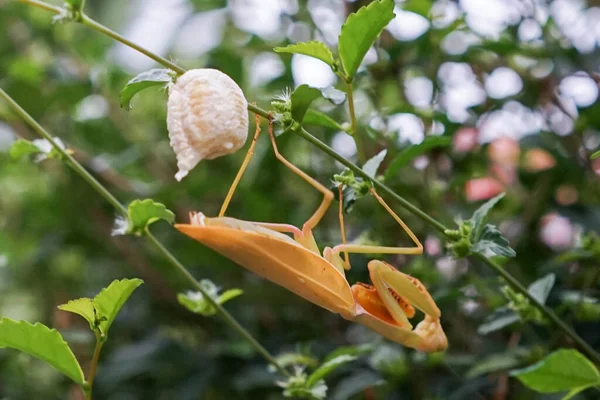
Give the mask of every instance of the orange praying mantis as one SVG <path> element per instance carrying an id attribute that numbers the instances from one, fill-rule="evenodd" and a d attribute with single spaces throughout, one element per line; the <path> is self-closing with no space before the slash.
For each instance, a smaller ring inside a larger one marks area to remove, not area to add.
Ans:
<path id="1" fill-rule="evenodd" d="M 340 207 L 339 214 L 343 243 L 332 248 L 326 247 L 321 255 L 312 232 L 327 211 L 334 197 L 331 191 L 287 160 L 279 153 L 272 127 L 272 120 L 269 124 L 269 135 L 276 158 L 288 168 L 324 195 L 319 207 L 300 229 L 293 225 L 276 223 L 251 222 L 224 216 L 236 188 L 253 154 L 260 132 L 260 116 L 256 116 L 256 129 L 251 145 L 216 218 L 209 218 L 199 212 L 190 213 L 190 224 L 176 224 L 178 230 L 260 276 L 289 290 L 299 296 L 347 319 L 364 325 L 393 341 L 424 352 L 443 351 L 447 346 L 447 339 L 440 323 L 440 311 L 428 291 L 420 281 L 397 270 L 385 261 L 373 260 L 367 263 L 372 285 L 358 282 L 350 287 L 343 270 L 350 268 L 348 253 L 420 255 L 423 251 L 423 246 L 414 234 L 402 220 L 371 187 L 370 192 L 385 209 L 398 223 L 414 243 L 415 247 L 389 247 L 347 244 L 345 235 L 340 185 Z M 425 314 L 424 318 L 414 329 L 409 321 L 415 314 L 415 307 Z M 345 260 L 339 254 L 344 252 Z"/>

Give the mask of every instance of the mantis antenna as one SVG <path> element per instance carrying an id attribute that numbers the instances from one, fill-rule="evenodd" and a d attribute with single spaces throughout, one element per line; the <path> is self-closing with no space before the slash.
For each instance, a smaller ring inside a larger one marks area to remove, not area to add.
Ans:
<path id="1" fill-rule="evenodd" d="M 279 153 L 273 130 L 273 121 L 269 118 L 269 134 L 274 152 L 277 159 L 296 174 L 324 195 L 323 199 L 319 207 L 309 219 L 304 224 L 302 230 L 307 235 L 320 221 L 329 207 L 334 197 L 332 192 L 327 188 L 301 170 L 290 162 Z M 256 128 L 253 140 L 242 164 L 230 188 L 219 213 L 219 217 L 223 217 L 242 176 L 254 152 L 254 149 L 261 131 L 260 126 L 260 117 L 257 113 L 256 118 Z M 257 223 L 263 226 L 276 230 L 291 231 L 288 225 Z M 310 234 L 311 239 L 313 234 Z"/>

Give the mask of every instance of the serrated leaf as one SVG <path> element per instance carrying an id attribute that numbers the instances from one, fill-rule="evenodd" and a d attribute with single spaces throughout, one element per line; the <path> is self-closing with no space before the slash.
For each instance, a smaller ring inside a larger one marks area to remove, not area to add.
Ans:
<path id="1" fill-rule="evenodd" d="M 174 80 L 175 73 L 168 69 L 153 69 L 148 71 L 141 73 L 129 81 L 120 92 L 119 98 L 121 107 L 127 110 L 131 110 L 131 98 L 139 92 L 150 87 L 164 86 Z"/>
<path id="2" fill-rule="evenodd" d="M 592 160 L 600 158 L 600 150 L 599 150 L 595 152 L 590 156 L 591 161 Z"/>
<path id="3" fill-rule="evenodd" d="M 545 304 L 549 294 L 554 285 L 555 281 L 555 276 L 552 272 L 532 283 L 528 288 L 528 292 L 541 303 Z"/>
<path id="4" fill-rule="evenodd" d="M 93 300 L 89 298 L 81 298 L 79 299 L 71 300 L 65 304 L 57 306 L 60 310 L 77 314 L 81 316 L 89 322 L 91 331 L 95 329 L 94 328 L 97 316 L 95 313 Z"/>
<path id="5" fill-rule="evenodd" d="M 324 379 L 336 369 L 345 364 L 353 361 L 357 359 L 357 357 L 349 355 L 341 355 L 330 360 L 324 363 L 315 370 L 307 379 L 306 385 L 310 388 L 318 382 Z"/>
<path id="6" fill-rule="evenodd" d="M 99 327 L 101 331 L 106 335 L 110 327 L 116 318 L 122 307 L 135 289 L 144 282 L 140 279 L 124 279 L 122 280 L 115 280 L 107 287 L 101 290 L 99 294 L 93 298 L 93 302 L 96 309 L 97 315 L 100 320 Z"/>
<path id="7" fill-rule="evenodd" d="M 143 200 L 135 200 L 129 204 L 128 209 L 127 221 L 116 222 L 116 227 L 113 231 L 113 235 L 130 234 L 141 235 L 149 225 L 160 220 L 164 220 L 170 224 L 173 224 L 175 217 L 174 213 L 166 208 L 162 203 L 155 202 L 151 199 L 147 199 Z"/>
<path id="8" fill-rule="evenodd" d="M 489 200 L 478 208 L 473 214 L 470 220 L 473 224 L 473 236 L 477 241 L 480 238 L 487 220 L 487 217 L 490 211 L 505 195 L 505 193 L 502 193 Z"/>
<path id="9" fill-rule="evenodd" d="M 302 42 L 294 44 L 289 45 L 285 47 L 278 47 L 274 48 L 274 52 L 283 53 L 299 54 L 309 56 L 321 60 L 333 68 L 334 62 L 333 55 L 331 51 L 324 43 L 316 41 L 310 41 L 308 42 Z"/>
<path id="10" fill-rule="evenodd" d="M 311 103 L 318 98 L 322 96 L 321 90 L 317 88 L 312 87 L 306 84 L 302 84 L 295 89 L 291 95 L 291 111 L 293 119 L 299 123 L 302 123 L 304 117 Z"/>
<path id="11" fill-rule="evenodd" d="M 417 157 L 422 155 L 435 148 L 449 146 L 452 141 L 450 137 L 444 136 L 427 136 L 420 144 L 408 146 L 408 147 L 404 149 L 393 159 L 385 172 L 385 179 L 388 179 L 394 176 L 400 169 L 408 164 Z"/>
<path id="12" fill-rule="evenodd" d="M 552 393 L 564 391 L 582 390 L 584 388 L 591 386 L 600 385 L 600 374 L 597 369 L 589 360 L 576 350 L 568 349 L 562 349 L 552 353 L 543 360 L 527 368 L 511 371 L 510 375 L 517 378 L 526 386 L 531 389 L 541 393 Z"/>
<path id="13" fill-rule="evenodd" d="M 342 27 L 338 42 L 338 48 L 340 57 L 347 79 L 351 80 L 354 76 L 367 52 L 384 29 L 395 16 L 393 12 L 394 4 L 393 0 L 375 0 L 365 7 L 363 7 L 355 13 L 350 14 Z"/>
<path id="14" fill-rule="evenodd" d="M 306 113 L 302 122 L 305 125 L 314 125 L 321 126 L 327 128 L 336 130 L 343 131 L 344 129 L 339 123 L 327 115 L 319 111 L 312 109 L 308 109 Z"/>
<path id="15" fill-rule="evenodd" d="M 516 252 L 510 247 L 507 239 L 502 236 L 501 232 L 497 230 L 495 226 L 487 223 L 483 228 L 479 238 L 475 239 L 476 243 L 471 247 L 471 251 L 477 253 L 485 254 L 487 250 L 489 250 L 498 255 L 511 258 L 516 256 Z"/>
<path id="16" fill-rule="evenodd" d="M 362 169 L 366 174 L 372 178 L 375 178 L 379 167 L 387 154 L 387 150 L 384 149 L 378 153 L 378 154 L 371 158 L 363 165 Z"/>
<path id="17" fill-rule="evenodd" d="M 432 0 L 409 0 L 401 5 L 403 10 L 415 13 L 427 18 L 431 9 L 432 5 Z"/>
<path id="18" fill-rule="evenodd" d="M 21 351 L 42 360 L 51 365 L 80 385 L 84 384 L 85 378 L 82 370 L 78 362 L 73 353 L 58 331 L 51 329 L 40 323 L 33 324 L 23 321 L 18 322 L 7 318 L 0 319 L 0 348 L 9 348 Z"/>
<path id="19" fill-rule="evenodd" d="M 200 291 L 189 291 L 185 293 L 180 293 L 177 295 L 177 299 L 180 304 L 191 312 L 205 316 L 211 316 L 216 314 L 217 310 L 205 297 Z M 243 291 L 239 289 L 230 289 L 219 295 L 219 288 L 210 280 L 205 279 L 200 282 L 200 284 L 205 293 L 214 301 L 219 304 L 223 304 L 243 294 Z"/>
<path id="20" fill-rule="evenodd" d="M 32 154 L 37 154 L 41 152 L 41 151 L 35 144 L 30 141 L 23 139 L 19 139 L 13 143 L 11 147 L 9 152 L 10 156 L 14 159 L 19 159 L 25 156 Z"/>
<path id="21" fill-rule="evenodd" d="M 513 311 L 506 308 L 503 308 L 498 310 L 491 315 L 486 319 L 486 322 L 479 326 L 477 332 L 481 335 L 485 335 L 511 325 L 520 320 L 519 315 Z"/>

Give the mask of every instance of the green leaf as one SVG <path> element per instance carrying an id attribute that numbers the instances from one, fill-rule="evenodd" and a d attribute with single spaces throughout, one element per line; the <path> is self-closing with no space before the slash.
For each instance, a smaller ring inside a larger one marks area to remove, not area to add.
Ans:
<path id="1" fill-rule="evenodd" d="M 343 355 L 355 356 L 356 357 L 369 353 L 373 351 L 376 345 L 367 343 L 367 344 L 358 345 L 342 346 L 337 348 L 325 356 L 324 361 L 328 361 Z"/>
<path id="2" fill-rule="evenodd" d="M 432 5 L 432 0 L 409 0 L 402 4 L 402 10 L 412 12 L 420 15 L 426 18 L 428 18 Z"/>
<path id="3" fill-rule="evenodd" d="M 80 385 L 84 384 L 85 378 L 82 370 L 78 362 L 73 353 L 58 331 L 49 328 L 42 324 L 38 323 L 33 325 L 27 322 L 23 321 L 18 322 L 7 318 L 0 319 L 0 348 L 9 348 L 19 350 L 42 360 L 51 365 Z"/>
<path id="4" fill-rule="evenodd" d="M 174 72 L 168 69 L 153 69 L 148 71 L 141 73 L 129 81 L 121 91 L 119 98 L 121 107 L 127 110 L 132 109 L 131 100 L 135 94 L 147 88 L 159 86 L 163 87 L 174 80 L 175 74 Z"/>
<path id="5" fill-rule="evenodd" d="M 368 160 L 363 166 L 362 169 L 366 174 L 372 178 L 375 178 L 380 165 L 387 154 L 387 150 L 384 149 L 376 155 Z"/>
<path id="6" fill-rule="evenodd" d="M 342 91 L 337 89 L 332 86 L 331 86 L 324 88 L 320 89 L 323 97 L 328 100 L 332 103 L 336 105 L 339 105 L 343 103 L 346 99 L 346 94 Z"/>
<path id="7" fill-rule="evenodd" d="M 516 355 L 508 353 L 501 354 L 494 354 L 486 357 L 479 361 L 468 370 L 464 376 L 468 379 L 472 379 L 479 376 L 499 371 L 503 371 L 517 366 L 520 364 L 520 360 Z"/>
<path id="8" fill-rule="evenodd" d="M 185 293 L 180 293 L 177 295 L 177 299 L 180 304 L 191 312 L 205 316 L 211 316 L 216 314 L 217 310 L 205 297 L 201 292 L 189 291 Z M 223 304 L 243 294 L 243 291 L 239 289 L 230 289 L 219 295 L 219 289 L 211 280 L 204 279 L 199 283 L 204 291 L 212 300 L 218 304 Z"/>
<path id="9" fill-rule="evenodd" d="M 477 332 L 481 335 L 485 335 L 492 332 L 499 330 L 505 327 L 513 324 L 519 321 L 519 315 L 513 311 L 504 307 L 498 310 L 497 310 L 487 318 L 486 317 L 486 322 L 479 326 Z"/>
<path id="10" fill-rule="evenodd" d="M 449 146 L 451 143 L 451 138 L 446 136 L 427 136 L 420 144 L 409 146 L 400 152 L 391 162 L 385 173 L 385 179 L 391 179 L 400 169 L 408 164 L 417 157 L 422 155 L 435 148 Z"/>
<path id="11" fill-rule="evenodd" d="M 600 158 L 600 150 L 599 150 L 595 152 L 590 156 L 591 161 L 592 160 Z"/>
<path id="12" fill-rule="evenodd" d="M 99 294 L 93 298 L 93 302 L 96 309 L 98 318 L 100 319 L 99 328 L 102 333 L 106 335 L 110 327 L 116 318 L 121 308 L 136 288 L 144 282 L 140 279 L 124 279 L 122 280 L 115 280 L 107 287 L 101 290 Z"/>
<path id="13" fill-rule="evenodd" d="M 14 159 L 19 159 L 25 156 L 32 154 L 37 154 L 42 152 L 33 142 L 23 139 L 19 139 L 13 143 L 11 147 L 9 152 L 10 156 Z"/>
<path id="14" fill-rule="evenodd" d="M 230 289 L 221 294 L 217 299 L 217 303 L 222 304 L 242 295 L 243 294 L 243 290 L 236 288 L 232 289 Z"/>
<path id="15" fill-rule="evenodd" d="M 69 312 L 77 314 L 81 316 L 89 322 L 91 330 L 94 330 L 96 323 L 97 316 L 94 304 L 92 299 L 88 298 L 82 298 L 78 299 L 72 300 L 65 304 L 58 306 L 58 309 Z"/>
<path id="16" fill-rule="evenodd" d="M 360 9 L 355 13 L 351 13 L 342 27 L 338 45 L 339 53 L 346 76 L 347 80 L 352 80 L 362 61 L 367 52 L 381 33 L 385 27 L 395 16 L 393 12 L 394 4 L 393 0 L 375 0 L 367 6 Z"/>
<path id="17" fill-rule="evenodd" d="M 315 125 L 320 126 L 334 130 L 343 131 L 344 129 L 339 123 L 327 115 L 319 111 L 312 109 L 308 109 L 306 113 L 302 122 L 305 125 Z"/>
<path id="18" fill-rule="evenodd" d="M 311 388 L 321 380 L 330 374 L 336 369 L 345 364 L 353 361 L 357 359 L 357 356 L 345 355 L 341 355 L 328 361 L 324 363 L 319 367 L 311 374 L 309 376 L 306 382 L 307 387 Z"/>
<path id="19" fill-rule="evenodd" d="M 566 391 L 580 390 L 591 386 L 600 385 L 600 374 L 597 369 L 589 360 L 576 350 L 568 349 L 562 349 L 552 353 L 543 360 L 527 368 L 511 371 L 510 375 L 518 378 L 524 385 L 533 390 L 542 393 L 552 393 Z"/>
<path id="20" fill-rule="evenodd" d="M 509 245 L 508 240 L 502 236 L 501 232 L 497 230 L 495 226 L 490 224 L 485 224 L 480 236 L 471 248 L 471 252 L 485 254 L 486 251 L 489 250 L 498 255 L 506 257 L 515 257 L 516 253 Z"/>
<path id="21" fill-rule="evenodd" d="M 324 62 L 333 68 L 334 64 L 334 60 L 333 55 L 331 51 L 324 43 L 317 41 L 311 41 L 307 42 L 302 42 L 294 44 L 289 45 L 285 47 L 278 47 L 274 48 L 274 52 L 283 53 L 299 54 L 309 56 L 320 60 Z"/>
<path id="22" fill-rule="evenodd" d="M 85 0 L 65 0 L 65 3 L 74 11 L 80 11 L 83 7 L 85 3 Z"/>
<path id="23" fill-rule="evenodd" d="M 137 200 L 130 203 L 128 207 L 128 214 L 126 220 L 121 219 L 117 219 L 115 227 L 112 232 L 113 236 L 128 234 L 142 235 L 147 227 L 153 223 L 162 219 L 171 224 L 175 221 L 175 216 L 173 212 L 169 210 L 161 203 L 156 202 L 151 199 Z"/>
<path id="24" fill-rule="evenodd" d="M 305 84 L 302 84 L 295 89 L 291 95 L 291 99 L 292 115 L 293 119 L 299 123 L 302 123 L 304 117 L 311 103 L 318 98 L 322 96 L 321 90 L 310 86 Z"/>
<path id="25" fill-rule="evenodd" d="M 545 304 L 549 294 L 555 282 L 555 276 L 552 272 L 532 283 L 528 288 L 529 293 L 541 303 Z"/>
<path id="26" fill-rule="evenodd" d="M 473 235 L 475 239 L 479 239 L 483 231 L 485 224 L 487 221 L 487 217 L 490 211 L 505 195 L 505 193 L 502 193 L 489 200 L 478 208 L 470 219 L 473 225 Z"/>

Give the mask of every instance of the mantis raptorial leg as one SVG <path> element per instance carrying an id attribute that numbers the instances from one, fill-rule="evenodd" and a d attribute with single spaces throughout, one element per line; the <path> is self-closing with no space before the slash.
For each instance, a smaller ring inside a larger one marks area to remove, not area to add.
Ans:
<path id="1" fill-rule="evenodd" d="M 345 233 L 343 226 L 343 216 L 340 211 L 340 223 L 342 227 L 342 236 L 343 244 L 338 245 L 326 252 L 329 256 L 343 252 L 346 258 L 344 262 L 345 269 L 350 269 L 350 264 L 347 253 L 378 254 L 395 254 L 418 255 L 423 254 L 423 246 L 416 236 L 406 224 L 387 204 L 375 190 L 371 187 L 370 192 L 403 229 L 417 246 L 415 247 L 392 247 L 380 246 L 364 245 L 346 244 Z M 340 188 L 340 205 L 342 202 L 342 192 Z"/>

